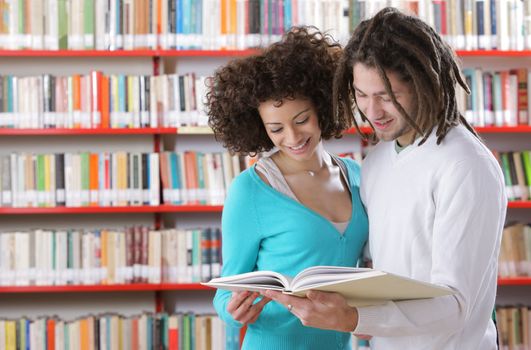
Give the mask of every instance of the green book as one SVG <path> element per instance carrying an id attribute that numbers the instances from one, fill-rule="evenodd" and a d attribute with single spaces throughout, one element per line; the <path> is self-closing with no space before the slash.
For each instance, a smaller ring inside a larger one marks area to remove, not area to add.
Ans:
<path id="1" fill-rule="evenodd" d="M 524 170 L 526 182 L 530 195 L 531 193 L 531 151 L 522 151 L 521 154 Z"/>
<path id="2" fill-rule="evenodd" d="M 89 159 L 89 153 L 84 151 L 81 155 L 81 206 L 88 206 L 90 201 L 89 190 L 89 180 L 90 176 Z"/>
<path id="3" fill-rule="evenodd" d="M 37 156 L 37 205 L 38 207 L 42 207 L 46 206 L 45 199 L 45 190 L 46 192 L 45 183 L 45 157 L 42 153 Z"/>
<path id="4" fill-rule="evenodd" d="M 68 0 L 58 0 L 58 29 L 59 49 L 64 50 L 68 49 L 68 15 L 67 6 Z"/>
<path id="5" fill-rule="evenodd" d="M 94 49 L 95 18 L 94 13 L 95 9 L 94 4 L 94 0 L 84 0 L 83 4 L 84 8 L 84 16 L 83 20 L 84 32 L 84 39 L 83 37 L 84 44 L 85 49 Z"/>
<path id="6" fill-rule="evenodd" d="M 508 154 L 506 153 L 500 153 L 501 163 L 505 181 L 505 185 L 508 199 L 514 199 L 514 195 L 511 177 L 509 160 L 508 158 Z"/>

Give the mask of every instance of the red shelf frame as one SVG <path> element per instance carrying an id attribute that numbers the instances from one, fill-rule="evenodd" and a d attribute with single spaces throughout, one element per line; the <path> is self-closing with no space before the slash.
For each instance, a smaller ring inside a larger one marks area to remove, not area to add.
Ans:
<path id="1" fill-rule="evenodd" d="M 5 293 L 60 293 L 64 292 L 68 293 L 73 292 L 135 292 L 150 291 L 154 292 L 167 291 L 214 291 L 215 289 L 196 283 L 190 283 L 186 284 L 135 284 L 113 285 L 72 285 L 50 286 L 4 286 L 0 287 L 0 294 Z M 531 285 L 531 277 L 511 277 L 507 278 L 498 278 L 498 286 L 527 285 Z"/>
<path id="2" fill-rule="evenodd" d="M 181 134 L 178 128 L 128 128 L 124 129 L 118 128 L 95 128 L 91 129 L 75 128 L 61 128 L 39 129 L 0 128 L 0 136 L 47 136 L 90 135 L 170 135 Z M 475 127 L 478 132 L 483 134 L 488 133 L 531 133 L 531 126 L 519 126 L 515 127 Z M 362 127 L 361 131 L 365 133 L 372 133 L 371 127 Z M 357 134 L 356 128 L 351 128 L 344 133 L 346 134 Z M 190 134 L 194 134 L 189 132 L 184 132 L 183 135 Z"/>
<path id="3" fill-rule="evenodd" d="M 524 57 L 531 56 L 531 50 L 521 50 L 523 51 L 508 50 L 504 51 L 500 50 L 456 50 L 456 54 L 460 57 Z"/>
<path id="4" fill-rule="evenodd" d="M 475 127 L 475 130 L 479 133 L 531 133 L 531 126 L 519 125 L 521 126 L 513 126 L 497 127 L 493 126 L 479 127 Z"/>
<path id="5" fill-rule="evenodd" d="M 215 289 L 196 283 L 192 283 L 188 284 L 136 284 L 114 285 L 72 285 L 50 286 L 4 286 L 0 287 L 0 293 L 40 293 L 81 292 L 107 292 L 150 291 L 158 292 L 162 291 L 183 290 L 199 291 L 204 290 L 213 290 Z"/>
<path id="6" fill-rule="evenodd" d="M 96 50 L 0 50 L 0 57 L 88 57 L 150 57 L 148 58 L 157 57 L 224 57 L 247 56 L 260 52 L 260 49 L 232 50 L 158 50 L 118 50 L 114 51 Z"/>
<path id="7" fill-rule="evenodd" d="M 0 208 L 0 215 L 23 214 L 99 214 L 122 213 L 195 213 L 211 213 L 222 212 L 223 206 L 219 205 L 161 205 L 159 206 L 133 206 L 111 207 L 63 207 L 41 208 L 37 207 L 19 208 L 4 207 Z"/>
<path id="8" fill-rule="evenodd" d="M 113 51 L 107 50 L 0 50 L 0 57 L 219 57 L 248 56 L 260 52 L 260 49 L 230 50 L 167 50 L 157 49 L 155 50 L 148 49 L 144 50 L 117 50 Z M 456 54 L 460 57 L 524 57 L 531 56 L 531 50 L 516 51 L 512 50 L 503 51 L 499 50 L 456 50 Z"/>
<path id="9" fill-rule="evenodd" d="M 508 204 L 508 208 L 529 209 L 531 209 L 531 201 L 510 201 Z"/>
<path id="10" fill-rule="evenodd" d="M 159 206 L 133 206 L 111 207 L 64 207 L 42 208 L 36 207 L 22 208 L 0 207 L 0 215 L 27 214 L 100 214 L 123 213 L 220 213 L 223 209 L 223 205 L 161 205 Z M 508 203 L 508 208 L 531 209 L 531 201 L 512 201 Z"/>
<path id="11" fill-rule="evenodd" d="M 528 285 L 531 286 L 531 277 L 507 277 L 505 278 L 498 278 L 498 286 L 524 285 Z"/>
<path id="12" fill-rule="evenodd" d="M 494 126 L 480 127 L 475 127 L 475 130 L 479 133 L 483 134 L 492 133 L 494 134 L 499 133 L 531 133 L 531 126 L 521 125 L 523 126 L 518 126 L 510 127 L 512 126 L 498 127 Z M 361 131 L 365 133 L 371 133 L 373 132 L 372 128 L 368 127 L 360 127 Z M 356 134 L 357 132 L 355 128 L 351 128 L 344 133 L 349 134 Z"/>
<path id="13" fill-rule="evenodd" d="M 178 128 L 95 128 L 91 129 L 79 128 L 61 128 L 39 129 L 28 129 L 6 128 L 0 128 L 0 136 L 46 136 L 69 135 L 151 135 L 174 134 L 178 133 Z"/>

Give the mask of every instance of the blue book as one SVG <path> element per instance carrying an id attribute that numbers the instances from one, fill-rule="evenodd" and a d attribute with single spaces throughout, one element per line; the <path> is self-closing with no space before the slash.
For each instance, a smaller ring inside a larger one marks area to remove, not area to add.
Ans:
<path id="1" fill-rule="evenodd" d="M 182 40 L 184 22 L 183 18 L 184 4 L 184 0 L 174 0 L 177 1 L 176 10 L 176 22 L 177 44 L 177 48 L 180 49 L 184 49 L 184 46 Z"/>
<path id="2" fill-rule="evenodd" d="M 207 191 L 205 181 L 205 170 L 203 165 L 205 156 L 204 153 L 200 152 L 196 152 L 197 174 L 198 179 L 197 200 L 198 198 L 200 204 L 205 204 L 207 203 L 206 199 L 206 195 Z"/>
<path id="3" fill-rule="evenodd" d="M 118 104 L 119 108 L 118 109 L 120 113 L 123 113 L 127 111 L 126 102 L 127 104 L 126 91 L 126 76 L 122 75 L 118 75 L 118 93 L 119 99 Z M 119 127 L 127 127 L 123 118 L 120 118 L 119 123 Z"/>
<path id="4" fill-rule="evenodd" d="M 497 20 L 496 1 L 498 0 L 491 0 L 490 5 L 491 28 L 491 48 L 496 50 L 497 46 Z"/>
<path id="5" fill-rule="evenodd" d="M 196 5 L 196 15 L 195 28 L 194 33 L 197 34 L 198 39 L 202 34 L 202 23 L 203 15 L 202 17 L 203 7 L 203 0 L 195 0 L 194 2 Z M 197 42 L 193 43 L 193 48 L 200 49 L 202 48 L 201 41 L 197 39 Z"/>
<path id="6" fill-rule="evenodd" d="M 180 178 L 180 168 L 179 159 L 177 159 L 181 156 L 174 152 L 169 154 L 171 178 L 172 189 L 176 195 L 172 199 L 172 204 L 180 204 L 182 203 L 180 194 L 182 189 Z"/>
<path id="7" fill-rule="evenodd" d="M 284 8 L 284 24 L 283 22 L 284 28 L 284 32 L 288 31 L 291 27 L 292 25 L 291 21 L 292 17 L 292 0 L 284 0 L 284 4 L 283 2 Z"/>
<path id="8" fill-rule="evenodd" d="M 146 319 L 147 319 L 147 328 L 146 326 L 147 332 L 147 348 L 149 349 L 153 349 L 153 319 L 151 315 L 148 315 Z"/>
<path id="9" fill-rule="evenodd" d="M 478 39 L 478 48 L 481 49 L 485 49 L 485 38 L 484 17 L 484 2 L 485 1 L 481 0 L 480 1 L 476 1 L 476 27 Z"/>

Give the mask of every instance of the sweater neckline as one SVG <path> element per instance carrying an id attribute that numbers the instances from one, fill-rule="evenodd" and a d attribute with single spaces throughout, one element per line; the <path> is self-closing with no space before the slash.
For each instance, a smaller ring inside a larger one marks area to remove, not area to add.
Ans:
<path id="1" fill-rule="evenodd" d="M 338 230 L 332 223 L 331 221 L 322 215 L 315 211 L 307 207 L 301 203 L 278 191 L 269 186 L 261 179 L 257 173 L 255 168 L 256 164 L 249 168 L 252 179 L 261 187 L 273 195 L 287 202 L 300 208 L 313 216 L 317 217 L 321 220 L 326 222 L 326 224 L 330 227 L 341 237 L 345 237 L 350 227 L 357 217 L 358 213 L 361 209 L 360 202 L 359 204 L 354 195 L 354 191 L 350 191 L 351 202 L 352 206 L 351 212 L 351 216 L 348 222 L 348 224 L 343 233 Z M 349 183 L 355 179 L 351 179 L 350 173 L 347 166 L 347 174 L 349 179 Z"/>

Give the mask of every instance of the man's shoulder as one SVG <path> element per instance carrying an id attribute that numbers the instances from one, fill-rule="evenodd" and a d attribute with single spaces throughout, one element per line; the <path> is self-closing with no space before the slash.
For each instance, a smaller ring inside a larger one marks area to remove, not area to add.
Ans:
<path id="1" fill-rule="evenodd" d="M 452 158 L 458 161 L 485 156 L 490 158 L 492 154 L 486 146 L 481 140 L 481 139 L 465 128 L 465 127 L 461 125 L 451 129 L 444 139 L 442 143 L 436 147 L 449 154 L 451 154 Z"/>

